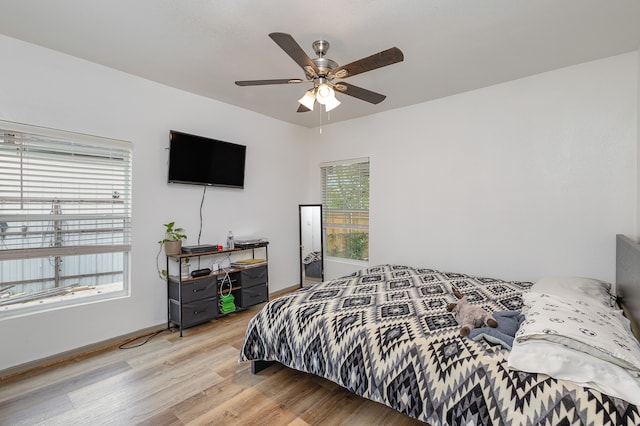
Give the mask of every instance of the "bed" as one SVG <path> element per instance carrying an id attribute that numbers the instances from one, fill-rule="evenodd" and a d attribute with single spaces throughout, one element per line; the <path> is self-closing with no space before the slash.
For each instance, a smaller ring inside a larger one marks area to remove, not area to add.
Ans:
<path id="1" fill-rule="evenodd" d="M 368 268 L 348 276 L 316 284 L 270 301 L 249 323 L 239 361 L 251 361 L 255 372 L 274 362 L 328 379 L 363 397 L 379 402 L 411 417 L 433 425 L 489 424 L 599 424 L 640 425 L 640 411 L 635 404 L 586 384 L 510 367 L 510 352 L 502 346 L 461 336 L 454 316 L 447 309 L 447 304 L 456 301 L 451 288 L 456 287 L 472 303 L 489 311 L 545 311 L 548 307 L 525 306 L 526 298 L 537 301 L 534 283 L 502 280 L 400 265 L 382 265 Z M 624 236 L 618 236 L 617 291 L 622 300 L 628 301 L 629 313 L 637 314 L 640 307 L 640 251 L 637 244 Z M 530 332 L 517 335 L 524 347 L 533 342 L 536 327 L 545 325 L 530 315 L 528 326 Z M 541 342 L 541 350 L 547 352 L 549 347 L 563 347 L 565 342 Z M 640 383 L 633 368 L 630 388 Z M 545 303 L 557 302 L 545 294 Z M 632 342 L 640 352 L 640 346 L 635 338 Z M 578 308 L 591 309 L 588 302 Z"/>

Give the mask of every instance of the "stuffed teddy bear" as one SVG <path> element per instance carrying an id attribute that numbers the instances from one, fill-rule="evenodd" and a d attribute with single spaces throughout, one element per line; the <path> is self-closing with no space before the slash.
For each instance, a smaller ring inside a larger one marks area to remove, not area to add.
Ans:
<path id="1" fill-rule="evenodd" d="M 474 329 L 469 333 L 468 338 L 476 341 L 483 340 L 492 344 L 498 344 L 510 350 L 512 347 L 515 335 L 524 319 L 524 315 L 518 311 L 498 311 L 493 313 L 493 317 L 498 323 L 498 328 L 482 327 Z"/>
<path id="2" fill-rule="evenodd" d="M 454 295 L 459 299 L 457 303 L 449 303 L 446 308 L 449 312 L 454 311 L 457 322 L 461 326 L 460 335 L 464 337 L 468 335 L 473 328 L 486 326 L 487 325 L 494 328 L 498 326 L 498 324 L 494 317 L 488 312 L 480 307 L 469 304 L 467 298 L 460 293 L 456 288 L 453 288 Z"/>

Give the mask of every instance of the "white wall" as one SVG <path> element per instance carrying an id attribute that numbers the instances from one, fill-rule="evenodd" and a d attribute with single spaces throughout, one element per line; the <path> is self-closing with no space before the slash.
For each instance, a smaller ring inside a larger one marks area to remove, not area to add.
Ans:
<path id="1" fill-rule="evenodd" d="M 156 266 L 157 241 L 163 237 L 163 223 L 174 220 L 187 231 L 189 244 L 196 244 L 199 225 L 199 208 L 203 187 L 167 184 L 166 166 L 169 128 L 247 145 L 247 162 L 245 190 L 208 188 L 203 209 L 202 243 L 224 243 L 228 229 L 238 236 L 261 236 L 269 239 L 269 264 L 270 292 L 299 284 L 298 253 L 298 204 L 306 201 L 309 184 L 301 176 L 306 176 L 306 165 L 299 160 L 308 156 L 308 137 L 313 131 L 177 90 L 0 35 L 0 52 L 4 58 L 0 71 L 0 119 L 133 141 L 133 247 L 131 259 L 131 297 L 16 318 L 0 320 L 0 370 L 166 322 L 166 285 L 157 277 Z"/>
<path id="2" fill-rule="evenodd" d="M 538 75 L 409 107 L 324 127 L 313 146 L 310 187 L 319 188 L 318 164 L 327 161 L 370 156 L 371 182 L 370 264 L 397 263 L 510 279 L 533 280 L 548 274 L 572 274 L 615 280 L 615 233 L 636 235 L 638 228 L 638 130 L 638 54 L 634 52 Z M 336 265 L 326 262 L 326 278 L 337 276 Z M 320 195 L 317 188 L 312 201 L 319 201 Z"/>

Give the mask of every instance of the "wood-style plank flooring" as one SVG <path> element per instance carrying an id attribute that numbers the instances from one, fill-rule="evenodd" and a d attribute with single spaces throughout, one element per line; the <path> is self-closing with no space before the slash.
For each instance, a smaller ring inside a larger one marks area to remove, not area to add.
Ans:
<path id="1" fill-rule="evenodd" d="M 164 331 L 142 346 L 134 349 L 108 349 L 0 381 L 0 425 L 135 425 L 200 425 L 204 424 L 245 425 L 406 425 L 420 423 L 385 406 L 357 396 L 332 382 L 278 365 L 274 365 L 255 375 L 250 372 L 250 363 L 238 364 L 237 360 L 248 321 L 260 307 L 255 307 L 184 331 L 184 337 L 180 338 L 177 332 Z"/>

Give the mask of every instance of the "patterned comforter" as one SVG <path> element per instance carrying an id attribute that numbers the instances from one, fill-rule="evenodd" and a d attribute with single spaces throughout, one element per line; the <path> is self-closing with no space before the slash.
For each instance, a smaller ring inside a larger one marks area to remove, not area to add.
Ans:
<path id="1" fill-rule="evenodd" d="M 457 301 L 450 288 L 454 285 L 474 304 L 491 311 L 522 309 L 521 295 L 532 283 L 508 281 L 394 265 L 383 265 L 365 269 L 352 275 L 318 284 L 270 301 L 249 323 L 239 361 L 256 360 L 276 361 L 286 366 L 326 378 L 361 396 L 384 404 L 411 417 L 436 425 L 474 424 L 479 425 L 596 424 L 635 425 L 640 423 L 640 414 L 636 406 L 593 390 L 541 375 L 507 369 L 508 350 L 459 336 L 459 328 L 453 315 L 446 310 L 447 303 Z"/>

